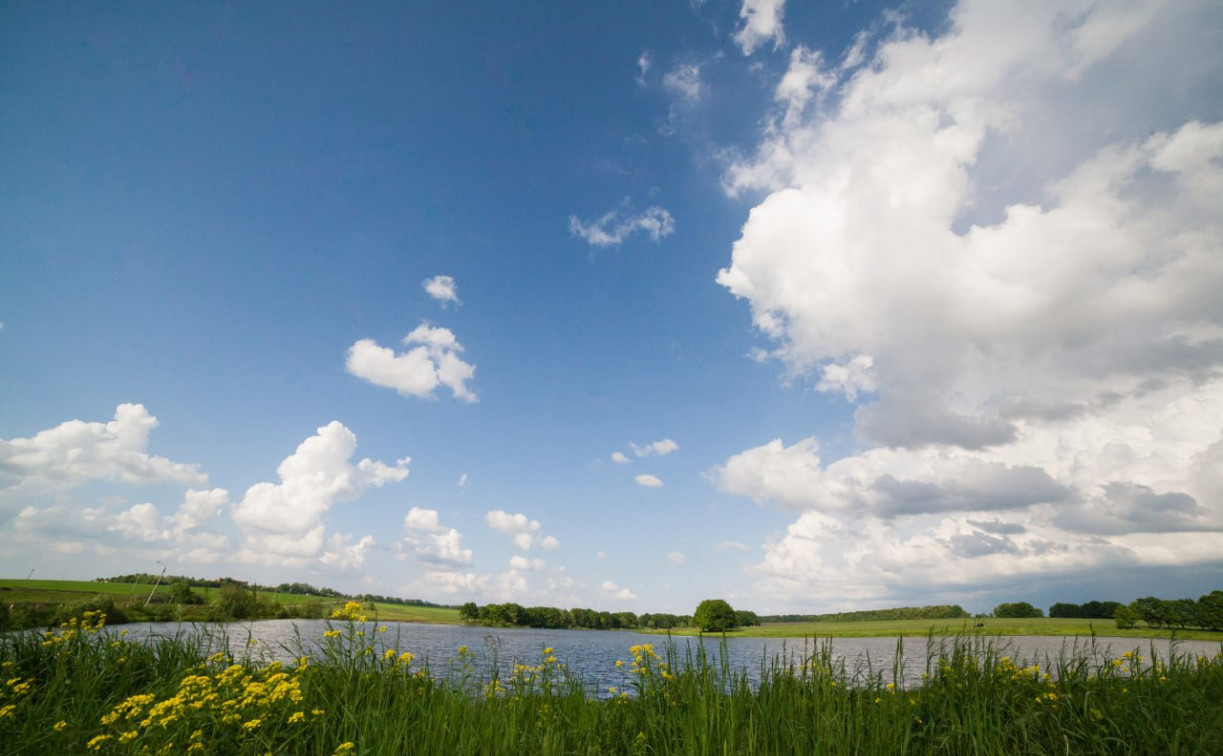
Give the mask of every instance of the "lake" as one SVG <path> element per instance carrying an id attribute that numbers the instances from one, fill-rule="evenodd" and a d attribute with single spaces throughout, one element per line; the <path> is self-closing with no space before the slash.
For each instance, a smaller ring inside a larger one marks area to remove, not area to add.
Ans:
<path id="1" fill-rule="evenodd" d="M 701 645 L 715 661 L 723 646 L 721 636 L 708 636 L 704 639 L 640 634 L 632 631 L 562 630 L 481 627 L 387 622 L 388 631 L 380 636 L 374 623 L 363 625 L 368 638 L 377 635 L 386 648 L 413 652 L 419 661 L 428 660 L 435 675 L 445 673 L 449 661 L 457 656 L 460 647 L 467 647 L 477 675 L 484 676 L 496 665 L 505 676 L 515 663 L 539 664 L 543 648 L 552 648 L 555 656 L 582 679 L 592 692 L 605 692 L 610 685 L 623 689 L 629 681 L 630 646 L 651 643 L 662 656 L 672 641 L 680 660 Z M 109 628 L 112 633 L 126 628 L 130 638 L 211 632 L 218 649 L 223 641 L 239 656 L 249 647 L 253 656 L 284 661 L 295 659 L 300 644 L 318 645 L 328 627 L 343 628 L 346 623 L 321 620 L 265 620 L 246 623 L 202 624 L 137 623 Z M 883 672 L 885 681 L 891 681 L 897 648 L 896 638 L 836 638 L 815 641 L 821 646 L 829 642 L 832 658 L 852 676 Z M 761 666 L 776 658 L 798 661 L 815 650 L 810 639 L 727 638 L 724 646 L 730 667 L 758 679 Z M 1039 662 L 1043 670 L 1052 670 L 1061 656 L 1092 651 L 1092 639 L 1049 636 L 986 637 L 974 642 L 992 642 L 999 652 L 1017 661 Z M 931 643 L 923 637 L 904 639 L 899 679 L 913 685 L 926 670 L 928 651 L 937 656 L 940 646 L 949 648 L 953 638 L 935 638 Z M 1130 650 L 1166 660 L 1173 646 L 1169 640 L 1096 637 L 1092 654 L 1113 659 Z M 1175 650 L 1182 654 L 1213 656 L 1223 648 L 1217 641 L 1176 641 Z M 617 659 L 626 662 L 620 669 L 615 666 Z"/>

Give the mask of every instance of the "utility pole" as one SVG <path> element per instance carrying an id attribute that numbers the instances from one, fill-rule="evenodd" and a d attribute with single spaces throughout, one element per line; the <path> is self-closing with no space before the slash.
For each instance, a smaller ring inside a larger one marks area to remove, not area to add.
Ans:
<path id="1" fill-rule="evenodd" d="M 162 565 L 163 569 L 157 579 L 154 586 L 149 595 L 144 606 L 147 607 L 162 579 L 166 571 L 167 567 L 164 563 L 159 560 L 155 560 L 157 563 Z"/>

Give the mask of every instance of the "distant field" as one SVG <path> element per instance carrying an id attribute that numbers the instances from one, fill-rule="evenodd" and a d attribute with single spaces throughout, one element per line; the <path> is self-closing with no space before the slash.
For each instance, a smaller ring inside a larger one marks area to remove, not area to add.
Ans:
<path id="1" fill-rule="evenodd" d="M 83 581 L 0 579 L 0 602 L 7 604 L 25 603 L 42 604 L 71 604 L 100 595 L 110 596 L 119 606 L 143 603 L 153 590 L 155 584 L 136 584 Z M 381 620 L 445 624 L 460 624 L 460 617 L 457 609 L 378 603 L 375 610 L 368 614 Z M 319 602 L 329 611 L 343 606 L 346 600 L 305 595 L 275 592 L 259 592 L 260 597 L 270 597 L 287 607 L 308 602 Z M 219 589 L 196 587 L 192 591 L 210 601 Z M 164 582 L 155 589 L 159 595 L 168 593 L 170 587 Z"/>
<path id="2" fill-rule="evenodd" d="M 772 623 L 741 629 L 728 633 L 728 637 L 872 637 L 923 636 L 931 633 L 942 636 L 984 635 L 1090 636 L 1093 631 L 1100 636 L 1144 638 L 1170 638 L 1173 631 L 1144 628 L 1121 630 L 1110 620 L 1061 619 L 1039 618 L 1033 619 L 904 620 Z M 1223 633 L 1195 630 L 1177 630 L 1176 637 L 1189 640 L 1215 640 L 1223 642 Z M 682 629 L 671 631 L 676 635 L 697 635 L 697 630 Z"/>

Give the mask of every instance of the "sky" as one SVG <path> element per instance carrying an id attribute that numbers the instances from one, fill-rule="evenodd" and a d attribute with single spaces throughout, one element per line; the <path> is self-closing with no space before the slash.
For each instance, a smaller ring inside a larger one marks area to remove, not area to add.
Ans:
<path id="1" fill-rule="evenodd" d="M 39 2 L 0 3 L 0 575 L 79 580 L 141 571 L 284 582 L 429 600 L 689 613 L 706 597 L 769 615 L 955 602 L 978 613 L 1002 603 L 1196 597 L 1223 586 L 1223 54 L 1223 6 L 1213 0 L 1012 0 L 805 2 L 781 0 L 623 0 L 581 3 Z"/>

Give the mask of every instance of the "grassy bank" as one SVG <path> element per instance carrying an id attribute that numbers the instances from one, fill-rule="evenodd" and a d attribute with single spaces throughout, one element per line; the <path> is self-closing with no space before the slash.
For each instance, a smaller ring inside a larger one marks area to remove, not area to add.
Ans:
<path id="1" fill-rule="evenodd" d="M 1003 619 L 987 618 L 963 620 L 886 620 L 847 622 L 800 622 L 768 623 L 757 626 L 738 628 L 727 633 L 728 637 L 797 638 L 829 637 L 920 637 L 931 635 L 943 637 L 954 636 L 1077 636 L 1088 637 L 1092 635 L 1141 639 L 1146 638 L 1178 638 L 1188 640 L 1223 641 L 1223 633 L 1192 629 L 1186 630 L 1172 630 L 1143 627 L 1121 630 L 1110 620 L 1063 619 L 1057 618 Z M 669 631 L 671 635 L 695 636 L 700 632 L 694 628 L 678 628 Z"/>
<path id="2" fill-rule="evenodd" d="M 104 608 L 113 621 L 119 617 L 122 621 L 201 621 L 222 619 L 213 608 L 223 589 L 207 587 L 194 587 L 189 590 L 201 601 L 194 606 L 171 603 L 171 587 L 167 584 L 118 583 L 85 581 L 0 579 L 0 611 L 18 627 L 46 627 L 91 609 Z M 287 616 L 308 617 L 325 617 L 346 603 L 344 599 L 271 591 L 260 591 L 253 594 L 256 613 L 246 618 Z M 458 609 L 377 602 L 366 606 L 366 610 L 384 620 L 441 624 L 460 624 Z"/>
<path id="3" fill-rule="evenodd" d="M 697 650 L 682 658 L 647 645 L 627 649 L 620 672 L 630 669 L 628 686 L 594 695 L 547 649 L 506 676 L 475 668 L 463 648 L 456 658 L 427 670 L 412 654 L 384 645 L 385 636 L 360 622 L 361 607 L 349 604 L 327 632 L 322 647 L 288 666 L 228 655 L 199 640 L 167 639 L 143 645 L 97 631 L 102 618 L 94 614 L 55 632 L 0 635 L 0 741 L 6 753 L 192 753 L 703 754 L 936 754 L 1178 754 L 1223 752 L 1223 656 L 1152 659 L 1135 652 L 1115 659 L 1080 656 L 1047 671 L 998 655 L 986 639 L 962 637 L 949 643 L 943 655 L 926 659 L 926 677 L 908 688 L 888 671 L 856 676 L 836 666 L 827 646 L 794 663 L 765 665 L 754 685 L 742 672 L 721 667 Z"/>

